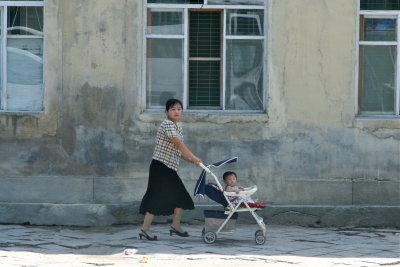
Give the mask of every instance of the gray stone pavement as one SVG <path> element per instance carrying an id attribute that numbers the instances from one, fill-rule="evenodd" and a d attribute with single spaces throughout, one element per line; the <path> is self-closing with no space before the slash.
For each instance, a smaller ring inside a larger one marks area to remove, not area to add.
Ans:
<path id="1" fill-rule="evenodd" d="M 153 226 L 153 231 L 158 235 L 159 241 L 153 242 L 138 239 L 139 225 L 116 226 L 97 228 L 49 227 L 10 225 L 0 225 L 0 266 L 14 267 L 81 266 L 87 267 L 100 266 L 249 266 L 316 266 L 320 267 L 333 266 L 400 266 L 400 230 L 388 229 L 360 229 L 306 228 L 294 226 L 287 226 L 267 225 L 267 239 L 265 245 L 256 245 L 254 239 L 254 233 L 258 228 L 257 224 L 238 224 L 235 232 L 220 234 L 215 244 L 205 244 L 201 238 L 202 225 L 184 225 L 185 230 L 189 231 L 191 236 L 187 238 L 169 236 L 167 224 L 161 224 Z M 127 255 L 123 252 L 127 249 L 131 249 L 134 253 Z"/>

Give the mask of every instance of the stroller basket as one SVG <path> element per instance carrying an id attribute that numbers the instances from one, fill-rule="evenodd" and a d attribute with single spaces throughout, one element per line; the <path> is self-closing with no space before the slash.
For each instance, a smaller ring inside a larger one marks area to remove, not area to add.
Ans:
<path id="1" fill-rule="evenodd" d="M 217 231 L 222 224 L 224 223 L 228 216 L 227 214 L 224 214 L 224 211 L 210 210 L 206 210 L 204 211 L 205 223 L 205 230 L 210 231 Z M 234 232 L 236 227 L 236 222 L 238 217 L 238 213 L 234 213 L 225 226 L 222 230 L 222 232 Z"/>

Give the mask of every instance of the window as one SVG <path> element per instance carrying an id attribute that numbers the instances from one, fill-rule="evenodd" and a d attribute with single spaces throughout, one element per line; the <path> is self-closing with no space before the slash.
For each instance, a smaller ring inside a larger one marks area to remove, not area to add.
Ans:
<path id="1" fill-rule="evenodd" d="M 0 70 L 1 68 L 0 79 L 1 83 L 0 98 L 1 102 L 0 107 L 0 111 L 39 111 L 43 110 L 43 94 L 44 89 L 43 82 L 43 1 L 1 1 L 0 25 L 1 41 L 0 49 L 1 61 Z"/>
<path id="2" fill-rule="evenodd" d="M 181 99 L 184 105 L 184 109 L 197 110 L 252 111 L 264 111 L 265 97 L 264 75 L 266 63 L 264 59 L 265 37 L 264 28 L 265 0 L 147 0 L 145 29 L 146 39 L 145 93 L 143 101 L 147 109 L 162 109 L 167 99 L 172 97 Z"/>
<path id="3" fill-rule="evenodd" d="M 400 93 L 399 84 L 399 51 L 400 47 L 398 41 L 399 30 L 398 25 L 400 14 L 400 0 L 360 0 L 359 37 L 359 58 L 358 81 L 358 115 L 374 116 L 383 115 L 399 118 L 399 114 L 400 102 L 399 97 Z"/>

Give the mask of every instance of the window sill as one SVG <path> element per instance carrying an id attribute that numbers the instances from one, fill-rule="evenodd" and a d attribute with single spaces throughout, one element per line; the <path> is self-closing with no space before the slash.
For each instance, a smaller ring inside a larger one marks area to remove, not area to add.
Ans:
<path id="1" fill-rule="evenodd" d="M 362 116 L 356 116 L 352 126 L 359 128 L 377 129 L 381 128 L 394 129 L 399 129 L 400 127 L 400 116 L 386 115 L 366 115 Z"/>
<path id="2" fill-rule="evenodd" d="M 356 120 L 400 120 L 400 116 L 394 115 L 356 115 Z"/>
<path id="3" fill-rule="evenodd" d="M 400 121 L 400 116 L 384 115 L 375 115 L 373 116 L 370 115 L 366 116 L 357 116 L 355 117 L 355 121 L 364 122 L 390 122 L 399 123 Z"/>
<path id="4" fill-rule="evenodd" d="M 16 116 L 25 115 L 40 115 L 46 113 L 43 111 L 6 111 L 0 110 L 0 115 L 18 115 Z"/>
<path id="5" fill-rule="evenodd" d="M 268 115 L 264 112 L 260 111 L 232 111 L 210 110 L 185 110 L 182 115 L 181 122 L 205 122 L 221 124 L 228 123 L 241 123 L 258 122 L 267 123 L 269 119 Z M 145 110 L 139 116 L 139 120 L 145 122 L 160 122 L 165 116 L 165 112 L 161 110 Z"/>

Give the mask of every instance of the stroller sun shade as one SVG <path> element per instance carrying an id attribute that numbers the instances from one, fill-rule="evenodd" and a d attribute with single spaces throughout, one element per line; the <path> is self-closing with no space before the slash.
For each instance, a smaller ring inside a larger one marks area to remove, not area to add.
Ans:
<path id="1" fill-rule="evenodd" d="M 204 197 L 204 196 L 206 193 L 206 172 L 207 171 L 203 170 L 196 184 L 194 192 L 194 196 L 199 196 Z M 235 157 L 231 158 L 221 161 L 208 165 L 208 167 L 213 167 L 218 168 L 224 165 L 225 164 L 230 163 L 237 162 L 238 157 Z"/>

